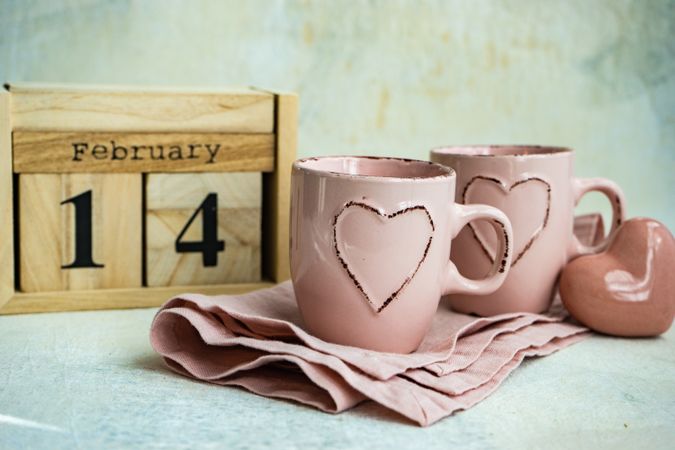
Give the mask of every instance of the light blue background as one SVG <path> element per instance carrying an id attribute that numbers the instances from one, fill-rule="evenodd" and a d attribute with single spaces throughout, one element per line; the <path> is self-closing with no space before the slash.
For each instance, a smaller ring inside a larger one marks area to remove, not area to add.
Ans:
<path id="1" fill-rule="evenodd" d="M 389 154 L 425 158 L 430 147 L 446 144 L 475 143 L 533 143 L 571 146 L 577 150 L 577 174 L 584 176 L 607 176 L 619 182 L 626 192 L 629 215 L 653 216 L 675 229 L 675 2 L 666 0 L 488 1 L 218 1 L 102 0 L 36 1 L 0 0 L 0 80 L 177 85 L 252 85 L 297 91 L 301 97 L 299 156 L 349 153 Z M 581 210 L 609 209 L 599 194 L 594 194 L 582 203 Z"/>
<path id="2" fill-rule="evenodd" d="M 448 143 L 530 143 L 564 145 L 576 148 L 578 175 L 611 177 L 625 187 L 629 215 L 649 215 L 675 227 L 675 2 L 655 0 L 336 1 L 0 0 L 0 80 L 175 85 L 252 85 L 297 91 L 301 97 L 299 156 L 347 153 L 389 154 L 425 158 L 429 148 Z M 0 317 L 0 448 L 161 448 L 338 447 L 399 448 L 670 448 L 674 439 L 673 329 L 663 338 L 625 340 L 597 336 L 542 360 L 529 361 L 515 372 L 494 395 L 472 409 L 425 430 L 413 427 L 370 403 L 336 417 L 291 403 L 264 399 L 235 389 L 219 389 L 185 380 L 165 370 L 146 342 L 153 309 Z M 582 210 L 608 206 L 596 195 L 583 202 Z"/>

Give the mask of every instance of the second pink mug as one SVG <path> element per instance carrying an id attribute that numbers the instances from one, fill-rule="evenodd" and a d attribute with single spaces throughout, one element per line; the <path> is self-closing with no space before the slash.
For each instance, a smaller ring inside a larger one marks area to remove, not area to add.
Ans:
<path id="1" fill-rule="evenodd" d="M 387 352 L 408 353 L 417 348 L 428 330 L 442 295 L 452 293 L 471 295 L 491 293 L 499 287 L 508 273 L 512 254 L 512 234 L 510 222 L 499 209 L 483 205 L 460 205 L 455 202 L 455 174 L 452 169 L 428 162 L 391 158 L 363 157 L 320 157 L 295 161 L 292 174 L 291 227 L 290 257 L 293 286 L 300 311 L 308 331 L 319 338 L 336 343 Z M 497 257 L 480 281 L 461 276 L 450 259 L 451 241 L 466 224 L 475 219 L 486 219 L 497 233 L 496 247 Z"/>
<path id="2" fill-rule="evenodd" d="M 462 204 L 478 203 L 491 205 L 505 212 L 512 224 L 514 233 L 514 252 L 512 268 L 504 284 L 492 294 L 473 298 L 462 294 L 447 296 L 451 307 L 458 311 L 486 316 L 512 312 L 542 312 L 548 309 L 553 298 L 558 277 L 563 266 L 570 260 L 579 255 L 596 253 L 605 249 L 607 244 L 624 217 L 622 190 L 612 181 L 601 178 L 574 178 L 574 152 L 566 148 L 527 146 L 470 146 L 438 148 L 431 151 L 431 160 L 456 169 L 458 179 L 456 201 Z M 460 232 L 454 244 L 451 259 L 463 273 L 478 278 L 488 273 L 498 252 L 498 244 L 493 233 L 482 223 L 471 224 Z M 573 234 L 574 208 L 584 194 L 590 191 L 599 191 L 608 197 L 613 207 L 612 225 L 608 238 L 592 248 L 581 244 Z"/>

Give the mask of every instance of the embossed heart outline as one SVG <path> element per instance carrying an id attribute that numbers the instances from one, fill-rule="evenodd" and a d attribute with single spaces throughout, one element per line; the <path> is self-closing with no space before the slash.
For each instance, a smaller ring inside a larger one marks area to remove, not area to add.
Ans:
<path id="1" fill-rule="evenodd" d="M 520 259 L 524 256 L 547 225 L 550 213 L 551 197 L 551 185 L 546 181 L 538 177 L 530 177 L 516 181 L 509 186 L 505 183 L 497 178 L 478 175 L 472 178 L 465 186 L 462 193 L 462 203 L 467 205 L 467 196 L 470 186 L 478 180 L 488 181 L 498 185 L 505 194 L 509 194 L 515 187 L 530 182 L 537 182 L 541 183 L 545 186 L 547 193 L 547 200 L 545 214 L 543 222 L 537 228 L 531 236 L 523 248 L 514 258 L 511 267 L 515 266 Z M 473 224 L 468 224 L 474 238 L 479 244 L 490 261 L 494 263 L 494 258 L 490 253 L 484 241 L 480 237 Z"/>
<path id="2" fill-rule="evenodd" d="M 435 226 L 430 214 L 426 207 L 422 205 L 417 205 L 404 208 L 389 214 L 385 213 L 379 209 L 365 203 L 356 201 L 348 201 L 334 217 L 333 222 L 333 242 L 334 250 L 339 261 L 358 290 L 359 290 L 373 310 L 379 313 L 385 309 L 392 301 L 396 299 L 403 290 L 412 280 L 425 260 L 432 242 Z M 387 299 L 378 308 L 373 302 L 371 298 L 362 285 L 341 253 L 338 246 L 337 231 L 337 225 L 340 218 L 348 209 L 353 207 L 357 207 L 373 213 L 384 219 L 391 219 L 398 216 L 420 210 L 424 212 L 431 227 L 431 231 L 424 250 L 412 273 L 408 275 L 399 287 L 389 295 Z"/>

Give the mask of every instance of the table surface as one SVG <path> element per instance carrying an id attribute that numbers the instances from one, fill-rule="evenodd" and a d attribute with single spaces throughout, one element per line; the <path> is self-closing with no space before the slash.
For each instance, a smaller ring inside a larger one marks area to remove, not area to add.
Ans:
<path id="1" fill-rule="evenodd" d="M 516 370 L 492 396 L 468 411 L 455 414 L 426 429 L 415 426 L 369 401 L 340 415 L 325 414 L 311 408 L 285 401 L 262 398 L 237 388 L 221 387 L 189 380 L 168 371 L 148 343 L 148 331 L 155 309 L 0 316 L 0 448 L 127 448 L 134 447 L 205 448 L 447 448 L 458 446 L 465 448 L 675 448 L 675 327 L 658 339 L 623 339 L 595 336 L 548 357 L 529 360 Z"/>

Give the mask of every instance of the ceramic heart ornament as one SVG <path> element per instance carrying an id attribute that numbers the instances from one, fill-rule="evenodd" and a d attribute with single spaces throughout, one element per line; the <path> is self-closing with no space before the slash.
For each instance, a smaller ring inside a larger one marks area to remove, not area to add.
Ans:
<path id="1" fill-rule="evenodd" d="M 411 281 L 425 260 L 432 242 L 434 229 L 433 221 L 427 209 L 420 205 L 407 207 L 391 213 L 386 213 L 379 209 L 365 203 L 352 201 L 347 203 L 335 217 L 333 225 L 333 237 L 336 256 L 354 284 L 374 310 L 379 313 L 391 303 Z M 417 255 L 414 259 L 401 258 L 400 254 Z M 400 238 L 407 235 L 406 239 Z"/>
<path id="2" fill-rule="evenodd" d="M 646 218 L 637 218 L 626 221 L 618 230 L 606 251 L 595 255 L 579 257 L 567 265 L 561 275 L 560 290 L 563 303 L 574 317 L 588 327 L 603 333 L 627 337 L 656 336 L 668 330 L 675 315 L 675 278 L 672 273 L 675 262 L 675 240 L 667 227 L 655 220 Z"/>

